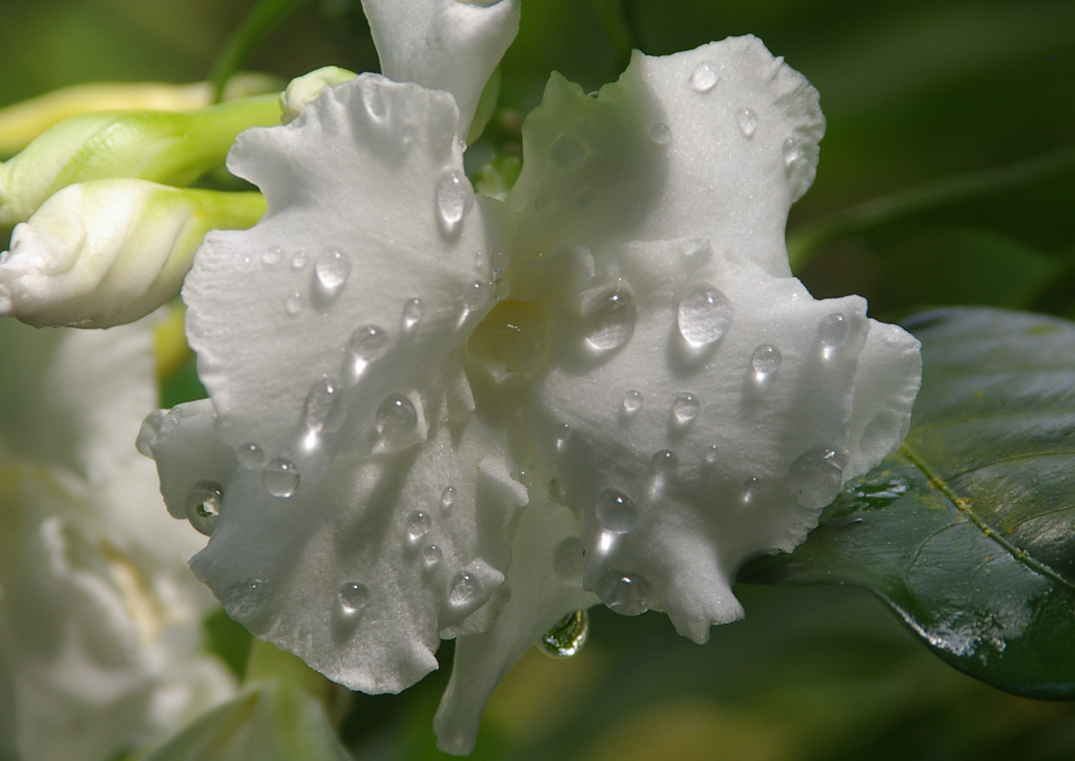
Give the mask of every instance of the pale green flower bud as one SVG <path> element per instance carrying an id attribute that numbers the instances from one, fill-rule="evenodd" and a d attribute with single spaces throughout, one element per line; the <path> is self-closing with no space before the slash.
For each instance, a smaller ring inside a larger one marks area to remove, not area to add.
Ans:
<path id="1" fill-rule="evenodd" d="M 281 123 L 286 124 L 296 119 L 305 106 L 314 100 L 325 87 L 333 87 L 355 78 L 357 73 L 335 66 L 326 66 L 294 79 L 289 83 L 285 91 L 280 94 L 279 99 L 281 114 Z"/>
<path id="2" fill-rule="evenodd" d="M 10 315 L 35 326 L 107 327 L 130 322 L 151 312 L 176 294 L 205 233 L 214 228 L 248 229 L 265 213 L 265 199 L 258 193 L 238 193 L 174 188 L 136 179 L 115 179 L 69 185 L 46 201 L 28 222 L 17 225 L 11 238 L 11 250 L 0 255 L 0 315 Z"/>
<path id="3" fill-rule="evenodd" d="M 177 186 L 189 184 L 206 171 L 222 163 L 237 134 L 250 127 L 274 125 L 279 123 L 279 108 L 276 95 L 265 95 L 187 112 L 112 112 L 90 113 L 69 119 L 48 130 L 10 161 L 0 166 L 0 227 L 26 221 L 47 198 L 68 185 L 102 179 L 136 178 Z"/>

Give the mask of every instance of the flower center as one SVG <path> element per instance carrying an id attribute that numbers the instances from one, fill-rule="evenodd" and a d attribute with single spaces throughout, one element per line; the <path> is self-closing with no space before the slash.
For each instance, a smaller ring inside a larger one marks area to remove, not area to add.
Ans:
<path id="1" fill-rule="evenodd" d="M 512 374 L 531 375 L 542 368 L 548 360 L 550 348 L 547 316 L 544 308 L 539 302 L 508 300 L 495 306 L 476 328 L 468 341 L 469 356 L 485 367 L 496 377 L 505 373 Z"/>

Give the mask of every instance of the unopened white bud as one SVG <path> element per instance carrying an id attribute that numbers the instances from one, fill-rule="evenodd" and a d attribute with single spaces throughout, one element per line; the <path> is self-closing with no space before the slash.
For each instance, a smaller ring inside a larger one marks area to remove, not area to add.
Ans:
<path id="1" fill-rule="evenodd" d="M 357 74 L 348 70 L 334 66 L 326 66 L 291 80 L 287 87 L 280 95 L 281 124 L 287 124 L 296 119 L 305 106 L 314 100 L 322 91 L 326 87 L 333 87 L 355 78 Z"/>

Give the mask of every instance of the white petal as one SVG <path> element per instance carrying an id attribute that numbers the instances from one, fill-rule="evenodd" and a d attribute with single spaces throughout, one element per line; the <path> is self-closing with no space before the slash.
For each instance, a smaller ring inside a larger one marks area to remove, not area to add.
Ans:
<path id="1" fill-rule="evenodd" d="M 427 88 L 451 92 L 460 110 L 460 135 L 467 135 L 484 86 L 517 33 L 520 10 L 520 0 L 362 0 L 379 55 L 383 75 L 399 82 L 415 82 Z"/>
<path id="2" fill-rule="evenodd" d="M 695 50 L 657 58 L 636 54 L 619 82 L 603 87 L 596 99 L 585 96 L 580 88 L 553 74 L 541 105 L 524 123 L 524 169 L 509 197 L 510 206 L 531 216 L 521 238 L 528 251 L 546 251 L 558 243 L 589 246 L 599 257 L 604 247 L 629 241 L 695 237 L 709 239 L 713 249 L 757 262 L 772 275 L 789 275 L 784 235 L 788 208 L 812 184 L 824 122 L 815 90 L 802 76 L 771 56 L 758 39 L 748 36 L 702 46 Z"/>

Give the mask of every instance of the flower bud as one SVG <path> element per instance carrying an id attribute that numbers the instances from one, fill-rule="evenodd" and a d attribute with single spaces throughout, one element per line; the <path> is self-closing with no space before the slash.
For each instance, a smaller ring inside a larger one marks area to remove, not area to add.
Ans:
<path id="1" fill-rule="evenodd" d="M 111 112 L 89 113 L 68 119 L 45 132 L 14 158 L 0 166 L 0 227 L 26 221 L 47 198 L 68 185 L 102 179 L 137 178 L 177 186 L 188 185 L 209 169 L 221 165 L 237 134 L 249 127 L 275 125 L 280 120 L 276 95 L 264 95 L 186 112 Z"/>
<path id="2" fill-rule="evenodd" d="M 246 229 L 256 223 L 265 211 L 265 200 L 260 194 L 178 189 L 136 179 L 99 180 L 68 186 L 47 200 L 28 222 L 17 225 L 11 239 L 11 251 L 0 254 L 0 315 L 11 315 L 26 323 L 38 326 L 108 327 L 133 321 L 157 308 L 177 293 L 195 253 L 207 231 L 216 228 Z"/>
<path id="3" fill-rule="evenodd" d="M 286 89 L 279 97 L 281 116 L 281 123 L 286 124 L 296 119 L 305 106 L 316 98 L 325 87 L 332 87 L 355 78 L 357 75 L 349 70 L 334 66 L 327 66 L 315 70 L 291 80 Z"/>

